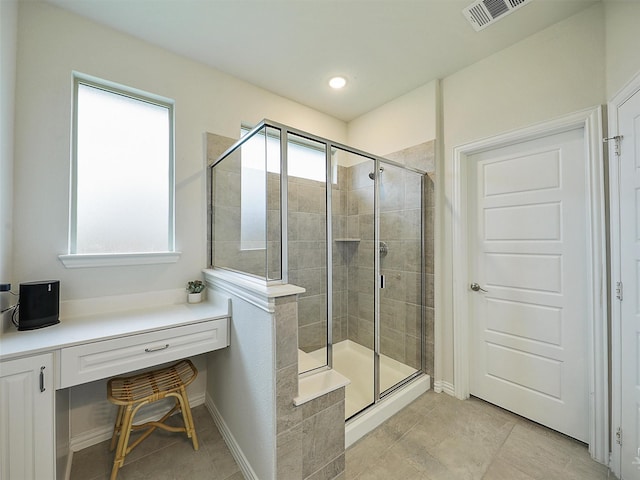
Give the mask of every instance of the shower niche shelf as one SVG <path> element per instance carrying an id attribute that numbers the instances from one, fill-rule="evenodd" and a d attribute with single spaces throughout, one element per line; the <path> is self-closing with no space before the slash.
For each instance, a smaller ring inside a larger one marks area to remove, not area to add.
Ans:
<path id="1" fill-rule="evenodd" d="M 359 238 L 337 238 L 336 237 L 335 242 L 359 242 L 362 240 Z"/>

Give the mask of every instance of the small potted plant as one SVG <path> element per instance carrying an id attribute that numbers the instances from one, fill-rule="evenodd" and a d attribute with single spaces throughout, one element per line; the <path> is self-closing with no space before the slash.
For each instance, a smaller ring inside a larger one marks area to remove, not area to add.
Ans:
<path id="1" fill-rule="evenodd" d="M 186 289 L 188 293 L 188 303 L 197 303 L 201 302 L 202 298 L 202 293 L 205 287 L 205 285 L 202 281 L 198 280 L 189 281 Z"/>

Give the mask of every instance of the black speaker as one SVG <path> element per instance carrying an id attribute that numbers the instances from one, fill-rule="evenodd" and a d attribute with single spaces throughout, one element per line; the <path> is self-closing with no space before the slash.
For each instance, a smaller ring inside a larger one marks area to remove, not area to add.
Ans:
<path id="1" fill-rule="evenodd" d="M 43 281 L 21 283 L 19 286 L 18 330 L 28 330 L 40 328 L 52 325 L 59 323 L 59 288 L 60 282 L 57 280 Z"/>

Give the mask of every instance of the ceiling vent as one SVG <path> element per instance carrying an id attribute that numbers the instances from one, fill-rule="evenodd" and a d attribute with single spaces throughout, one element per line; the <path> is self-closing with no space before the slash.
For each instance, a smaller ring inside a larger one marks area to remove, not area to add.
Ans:
<path id="1" fill-rule="evenodd" d="M 512 12 L 533 0 L 478 0 L 463 10 L 463 14 L 468 20 L 476 31 L 482 30 Z"/>

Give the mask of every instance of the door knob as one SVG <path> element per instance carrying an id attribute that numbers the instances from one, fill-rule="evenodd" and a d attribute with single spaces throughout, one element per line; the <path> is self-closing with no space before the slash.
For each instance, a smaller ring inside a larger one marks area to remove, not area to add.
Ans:
<path id="1" fill-rule="evenodd" d="M 471 290 L 477 292 L 477 291 L 481 291 L 487 293 L 487 290 L 483 289 L 479 284 L 474 282 L 475 283 L 471 283 L 470 286 Z"/>

